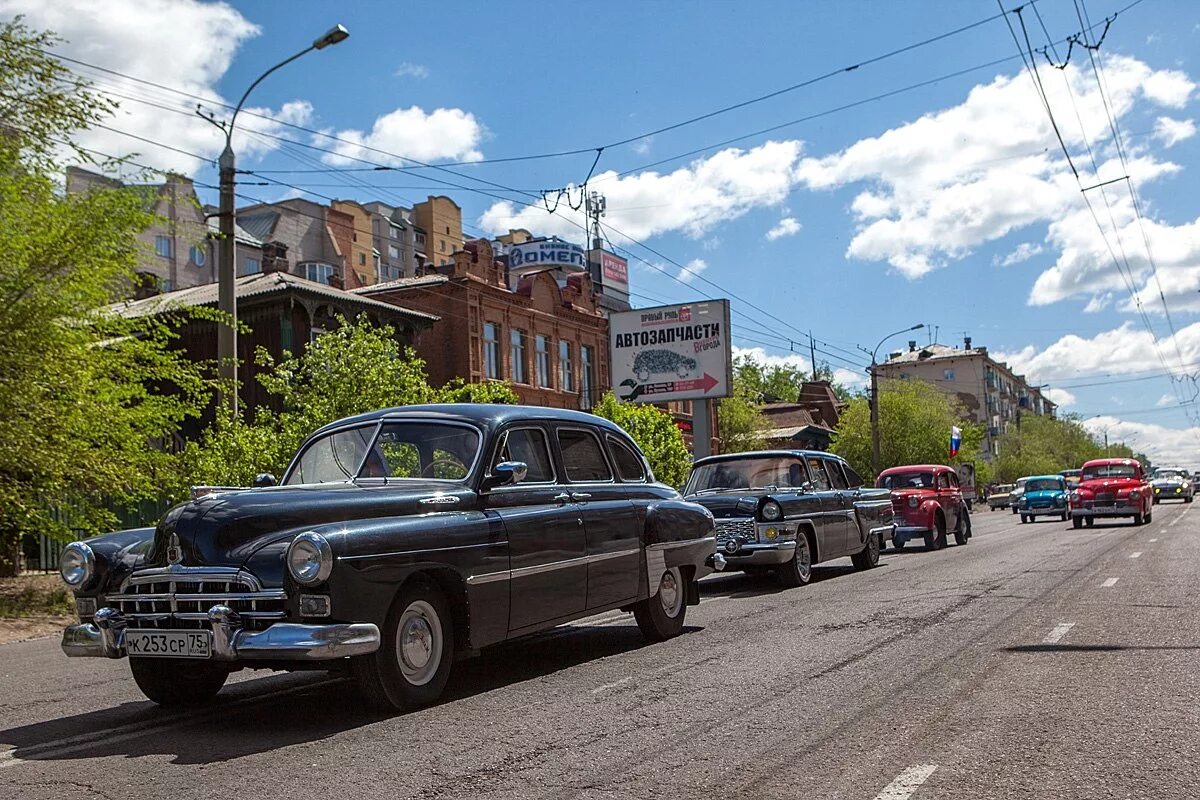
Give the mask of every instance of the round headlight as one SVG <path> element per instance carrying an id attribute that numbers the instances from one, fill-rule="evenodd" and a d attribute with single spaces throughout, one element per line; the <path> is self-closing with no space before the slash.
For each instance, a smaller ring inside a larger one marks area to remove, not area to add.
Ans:
<path id="1" fill-rule="evenodd" d="M 915 495 L 910 495 L 908 499 L 908 506 L 911 508 L 917 508 L 919 504 L 919 498 Z"/>
<path id="2" fill-rule="evenodd" d="M 781 506 L 775 501 L 768 501 L 761 506 L 761 514 L 763 519 L 767 521 L 776 521 L 782 519 L 783 516 Z"/>
<path id="3" fill-rule="evenodd" d="M 296 537 L 288 547 L 286 558 L 287 568 L 298 584 L 309 585 L 320 583 L 327 579 L 333 567 L 333 555 L 330 546 L 325 538 L 314 532 L 305 532 Z"/>
<path id="4" fill-rule="evenodd" d="M 82 542 L 73 542 L 65 547 L 60 557 L 59 569 L 60 575 L 65 583 L 73 589 L 81 588 L 90 581 L 95 571 L 95 556 L 90 546 Z"/>
<path id="5" fill-rule="evenodd" d="M 1132 490 L 1129 494 L 1129 499 L 1135 500 L 1139 499 L 1141 495 L 1138 490 Z"/>

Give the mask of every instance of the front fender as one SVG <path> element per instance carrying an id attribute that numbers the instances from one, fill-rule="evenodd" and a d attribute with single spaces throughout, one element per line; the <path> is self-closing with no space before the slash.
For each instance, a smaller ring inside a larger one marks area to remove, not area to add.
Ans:
<path id="1" fill-rule="evenodd" d="M 922 514 L 925 518 L 927 526 L 931 531 L 936 527 L 936 517 L 939 512 L 945 513 L 939 502 L 934 500 L 926 500 L 921 507 Z"/>
<path id="2" fill-rule="evenodd" d="M 155 529 L 151 527 L 122 530 L 83 540 L 92 550 L 96 558 L 96 575 L 90 583 L 76 594 L 83 597 L 99 595 L 117 590 L 125 579 L 144 562 L 153 547 Z"/>

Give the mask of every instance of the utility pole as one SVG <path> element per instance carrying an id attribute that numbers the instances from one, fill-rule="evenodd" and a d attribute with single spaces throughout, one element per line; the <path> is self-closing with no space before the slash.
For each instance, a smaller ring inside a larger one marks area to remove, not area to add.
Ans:
<path id="1" fill-rule="evenodd" d="M 345 40 L 349 35 L 348 30 L 339 23 L 307 47 L 265 71 L 245 91 L 228 122 L 218 121 L 210 115 L 204 115 L 197 106 L 197 113 L 222 130 L 225 137 L 225 145 L 219 159 L 219 224 L 218 307 L 224 318 L 217 325 L 218 363 L 221 399 L 235 417 L 238 412 L 237 379 L 237 322 L 235 245 L 236 215 L 235 192 L 236 163 L 232 142 L 237 117 L 251 92 L 270 74 L 313 50 L 320 50 Z"/>
<path id="2" fill-rule="evenodd" d="M 879 404 L 877 373 L 877 353 L 879 348 L 889 339 L 900 334 L 925 328 L 924 322 L 884 336 L 870 353 L 871 361 L 869 369 L 871 380 L 871 392 L 870 409 L 871 415 L 872 465 L 873 477 L 879 476 L 880 468 Z M 863 352 L 869 352 L 860 347 Z"/>

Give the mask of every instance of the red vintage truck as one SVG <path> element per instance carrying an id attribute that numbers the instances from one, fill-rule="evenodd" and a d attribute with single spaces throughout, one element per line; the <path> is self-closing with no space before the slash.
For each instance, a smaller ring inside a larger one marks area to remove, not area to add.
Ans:
<path id="1" fill-rule="evenodd" d="M 901 550 L 907 541 L 921 538 L 928 550 L 939 549 L 947 546 L 947 531 L 952 532 L 957 545 L 966 544 L 971 534 L 970 513 L 959 483 L 959 476 L 953 468 L 943 465 L 913 465 L 890 468 L 881 472 L 877 479 L 877 487 L 890 490 L 896 525 L 893 535 L 893 547 Z"/>
<path id="2" fill-rule="evenodd" d="M 1131 517 L 1135 526 L 1152 521 L 1153 491 L 1142 466 L 1137 460 L 1124 458 L 1105 458 L 1086 462 L 1082 467 L 1079 484 L 1070 495 L 1070 511 L 1073 527 L 1077 529 L 1085 525 L 1092 526 L 1097 518 L 1108 518 Z"/>

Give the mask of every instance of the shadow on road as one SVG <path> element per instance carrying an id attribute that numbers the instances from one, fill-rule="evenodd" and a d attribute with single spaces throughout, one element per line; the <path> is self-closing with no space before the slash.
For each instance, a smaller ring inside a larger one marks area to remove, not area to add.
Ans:
<path id="1" fill-rule="evenodd" d="M 1033 644 L 1008 647 L 1003 649 L 1005 652 L 1020 653 L 1093 652 L 1150 651 L 1185 651 L 1200 650 L 1200 646 L 1176 645 L 1125 645 L 1103 644 L 1086 645 L 1082 644 Z"/>
<path id="2" fill-rule="evenodd" d="M 732 571 L 705 579 L 700 583 L 701 595 L 707 597 L 748 598 L 794 591 L 803 592 L 803 587 L 792 589 L 781 585 L 772 573 L 768 571 L 751 573 Z M 813 567 L 811 585 L 852 574 L 857 571 L 852 565 L 828 564 Z M 878 567 L 885 567 L 887 563 L 880 561 Z"/>
<path id="3" fill-rule="evenodd" d="M 117 706 L 0 731 L 0 750 L 11 746 L 11 756 L 26 761 L 116 757 L 167 756 L 174 764 L 215 764 L 299 744 L 319 741 L 346 731 L 397 718 L 403 728 L 417 729 L 421 714 L 436 713 L 436 708 L 391 716 L 367 708 L 352 679 L 324 673 L 276 674 L 229 684 L 212 705 L 190 710 L 162 710 L 147 702 L 128 702 Z M 583 663 L 647 646 L 635 625 L 583 625 L 562 628 L 485 649 L 480 656 L 457 663 L 440 705 L 457 701 L 517 683 L 537 678 Z M 684 635 L 703 629 L 697 626 L 685 626 Z"/>

